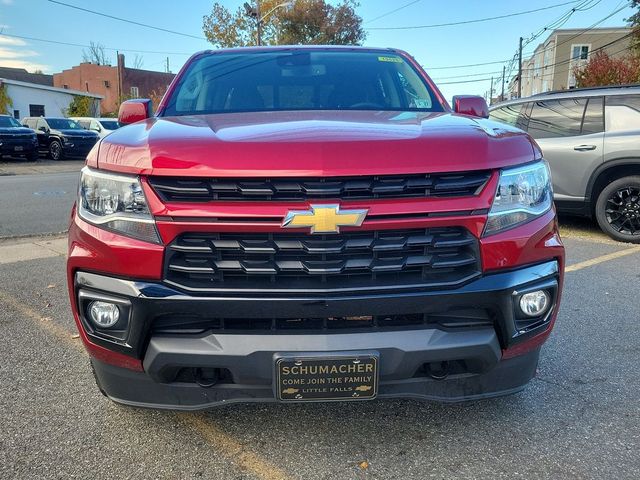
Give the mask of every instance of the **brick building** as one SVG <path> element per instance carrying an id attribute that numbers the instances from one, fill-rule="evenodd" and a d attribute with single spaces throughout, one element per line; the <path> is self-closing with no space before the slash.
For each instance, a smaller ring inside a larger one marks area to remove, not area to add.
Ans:
<path id="1" fill-rule="evenodd" d="M 125 66 L 125 58 L 123 54 L 118 54 L 118 66 L 100 65 L 89 63 L 83 63 L 53 75 L 53 85 L 57 87 L 89 92 L 104 97 L 101 101 L 101 111 L 105 114 L 116 112 L 122 100 L 129 98 L 146 98 L 163 93 L 176 75 L 169 73 L 130 68 Z"/>

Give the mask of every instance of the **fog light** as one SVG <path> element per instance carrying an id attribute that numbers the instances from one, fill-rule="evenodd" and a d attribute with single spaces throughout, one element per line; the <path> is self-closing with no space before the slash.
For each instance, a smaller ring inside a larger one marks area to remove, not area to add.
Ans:
<path id="1" fill-rule="evenodd" d="M 93 301 L 89 306 L 89 311 L 92 322 L 99 328 L 109 328 L 114 326 L 118 322 L 120 315 L 119 307 L 112 303 L 100 301 Z"/>
<path id="2" fill-rule="evenodd" d="M 543 290 L 538 290 L 521 295 L 519 303 L 520 309 L 524 315 L 531 317 L 538 317 L 545 313 L 549 307 L 550 303 L 550 297 L 549 293 Z"/>

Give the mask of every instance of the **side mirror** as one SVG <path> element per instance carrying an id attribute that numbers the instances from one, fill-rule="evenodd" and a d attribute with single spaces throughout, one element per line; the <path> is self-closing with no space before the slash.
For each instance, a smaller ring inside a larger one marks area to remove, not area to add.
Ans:
<path id="1" fill-rule="evenodd" d="M 457 113 L 476 117 L 487 118 L 489 117 L 489 111 L 488 106 L 484 98 L 480 96 L 464 95 L 458 95 L 453 97 L 454 111 Z"/>
<path id="2" fill-rule="evenodd" d="M 38 130 L 43 132 L 46 133 L 47 133 L 48 130 L 46 126 L 42 126 L 38 127 Z"/>
<path id="3" fill-rule="evenodd" d="M 98 126 L 95 127 L 90 129 L 97 132 L 99 132 L 101 131 L 101 128 Z"/>
<path id="4" fill-rule="evenodd" d="M 152 115 L 152 103 L 150 99 L 135 99 L 133 100 L 127 100 L 120 105 L 118 116 L 118 122 L 123 125 L 127 125 L 150 118 Z"/>

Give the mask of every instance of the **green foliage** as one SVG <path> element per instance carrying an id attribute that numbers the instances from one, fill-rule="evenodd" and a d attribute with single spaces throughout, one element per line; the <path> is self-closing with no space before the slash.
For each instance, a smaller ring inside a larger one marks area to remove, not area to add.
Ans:
<path id="1" fill-rule="evenodd" d="M 633 8 L 637 9 L 636 13 L 635 13 L 630 17 L 626 19 L 632 29 L 632 33 L 631 44 L 633 50 L 635 54 L 640 54 L 640 0 L 631 0 L 630 5 Z"/>
<path id="2" fill-rule="evenodd" d="M 6 85 L 0 84 L 0 114 L 12 114 L 11 110 L 13 106 L 13 102 L 8 94 Z"/>
<path id="3" fill-rule="evenodd" d="M 203 31 L 207 39 L 214 45 L 221 48 L 256 45 L 257 41 L 257 14 L 261 19 L 261 39 L 263 45 L 293 44 L 314 44 L 359 45 L 366 39 L 366 33 L 362 26 L 362 18 L 356 14 L 355 9 L 360 5 L 354 0 L 343 0 L 335 6 L 325 0 L 294 0 L 289 6 L 282 0 L 251 0 L 251 5 L 254 15 L 250 16 L 244 8 L 239 8 L 233 13 L 220 3 L 213 3 L 211 14 L 203 16 Z"/>
<path id="4" fill-rule="evenodd" d="M 93 98 L 87 96 L 79 95 L 74 95 L 72 100 L 65 112 L 67 117 L 89 117 L 94 115 Z"/>

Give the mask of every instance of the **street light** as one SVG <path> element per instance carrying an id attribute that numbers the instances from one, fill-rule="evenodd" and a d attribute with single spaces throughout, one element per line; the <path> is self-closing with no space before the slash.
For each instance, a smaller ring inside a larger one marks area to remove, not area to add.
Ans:
<path id="1" fill-rule="evenodd" d="M 282 3 L 275 6 L 266 13 L 260 17 L 260 1 L 256 0 L 256 8 L 254 8 L 246 1 L 243 6 L 245 10 L 245 14 L 250 17 L 256 19 L 257 23 L 257 44 L 259 47 L 262 43 L 261 37 L 262 35 L 262 25 L 263 21 L 279 8 L 288 7 L 294 4 L 296 0 L 290 0 Z"/>

